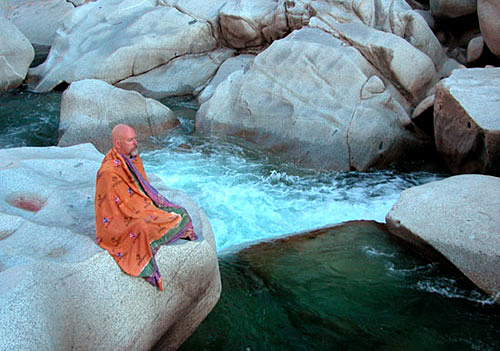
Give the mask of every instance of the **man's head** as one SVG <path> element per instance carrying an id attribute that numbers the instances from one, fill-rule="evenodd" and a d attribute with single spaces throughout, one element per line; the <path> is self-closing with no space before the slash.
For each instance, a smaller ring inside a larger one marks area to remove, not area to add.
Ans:
<path id="1" fill-rule="evenodd" d="M 118 152 L 128 157 L 135 157 L 137 154 L 137 142 L 135 133 L 133 129 L 129 126 L 125 124 L 117 124 L 112 130 L 111 135 L 114 149 Z"/>

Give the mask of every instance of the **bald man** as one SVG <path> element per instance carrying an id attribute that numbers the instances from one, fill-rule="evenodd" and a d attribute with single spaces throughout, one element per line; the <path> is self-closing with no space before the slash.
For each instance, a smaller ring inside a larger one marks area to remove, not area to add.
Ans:
<path id="1" fill-rule="evenodd" d="M 142 162 L 138 153 L 138 145 L 135 132 L 129 125 L 119 124 L 112 129 L 111 135 L 113 147 L 106 155 L 97 174 L 95 200 L 96 237 L 98 245 L 107 250 L 125 273 L 144 278 L 153 285 L 163 290 L 161 276 L 155 259 L 155 255 L 161 245 L 170 243 L 179 239 L 196 240 L 191 219 L 186 210 L 180 206 L 170 202 L 157 191 L 149 182 L 146 176 Z"/>

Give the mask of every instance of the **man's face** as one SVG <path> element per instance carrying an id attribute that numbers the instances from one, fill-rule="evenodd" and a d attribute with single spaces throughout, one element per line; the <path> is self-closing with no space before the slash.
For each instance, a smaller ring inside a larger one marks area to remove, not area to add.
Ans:
<path id="1" fill-rule="evenodd" d="M 129 157 L 134 157 L 138 154 L 137 147 L 137 142 L 135 133 L 132 128 L 127 128 L 129 129 L 124 130 L 120 137 L 117 141 L 117 151 Z"/>

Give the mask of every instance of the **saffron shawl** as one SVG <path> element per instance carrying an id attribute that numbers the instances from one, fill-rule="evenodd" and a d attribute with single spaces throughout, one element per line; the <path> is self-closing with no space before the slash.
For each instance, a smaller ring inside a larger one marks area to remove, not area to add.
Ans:
<path id="1" fill-rule="evenodd" d="M 196 236 L 193 230 L 191 219 L 185 209 L 170 202 L 157 191 L 149 182 L 146 176 L 142 162 L 139 156 L 132 160 L 111 149 L 105 157 L 97 174 L 95 200 L 96 238 L 97 244 L 108 251 L 123 271 L 128 274 L 145 278 L 152 284 L 162 290 L 162 280 L 154 256 L 162 244 L 167 244 L 181 238 L 195 240 Z"/>

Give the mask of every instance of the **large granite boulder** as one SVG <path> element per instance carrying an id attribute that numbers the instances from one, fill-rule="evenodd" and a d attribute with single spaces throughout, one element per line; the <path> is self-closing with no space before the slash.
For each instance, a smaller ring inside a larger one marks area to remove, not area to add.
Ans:
<path id="1" fill-rule="evenodd" d="M 359 50 L 364 57 L 375 67 L 390 81 L 396 86 L 403 96 L 414 106 L 415 106 L 428 95 L 428 91 L 438 82 L 438 76 L 433 61 L 424 53 L 412 45 L 404 39 L 394 34 L 381 31 L 359 23 L 330 23 L 327 29 L 340 39 Z M 408 62 L 412 63 L 410 66 Z"/>
<path id="2" fill-rule="evenodd" d="M 115 86 L 125 89 L 137 91 L 144 96 L 156 99 L 161 99 L 172 96 L 193 95 L 197 95 L 209 82 L 213 78 L 220 66 L 225 60 L 234 55 L 234 50 L 228 49 L 219 49 L 204 54 L 186 55 L 173 59 L 169 62 L 157 68 L 140 75 L 128 78 L 115 84 Z"/>
<path id="3" fill-rule="evenodd" d="M 12 4 L 9 9 L 8 19 L 17 26 L 17 27 L 30 41 L 35 47 L 50 47 L 56 34 L 56 30 L 62 25 L 64 17 L 75 7 L 66 0 L 32 0 L 30 1 L 17 1 Z"/>
<path id="4" fill-rule="evenodd" d="M 255 55 L 242 54 L 228 59 L 221 64 L 214 77 L 210 81 L 204 88 L 197 97 L 198 102 L 201 104 L 205 102 L 211 98 L 217 86 L 226 79 L 233 73 L 237 71 L 246 71 L 255 58 Z"/>
<path id="5" fill-rule="evenodd" d="M 486 44 L 492 53 L 493 52 L 496 56 L 500 57 L 500 2 L 496 0 L 477 0 L 477 8 L 479 23 L 482 35 Z"/>
<path id="6" fill-rule="evenodd" d="M 436 71 L 440 77 L 448 75 L 452 69 L 457 67 L 457 63 L 447 57 L 439 41 L 436 37 L 424 18 L 418 12 L 413 10 L 405 0 L 383 1 L 336 1 L 320 0 L 316 1 L 310 0 L 287 1 L 287 14 L 294 13 L 294 18 L 298 17 L 302 11 L 303 25 L 320 28 L 335 35 L 337 30 L 331 30 L 332 26 L 341 23 L 358 23 L 382 32 L 391 33 L 404 39 L 431 59 L 435 66 Z M 357 47 L 359 40 L 352 42 L 347 41 L 348 44 Z M 288 14 L 288 23 L 294 22 Z"/>
<path id="7" fill-rule="evenodd" d="M 220 32 L 218 21 L 220 9 L 224 6 L 227 0 L 213 0 L 209 1 L 201 0 L 159 0 L 156 2 L 160 5 L 174 7 L 179 11 L 188 15 L 200 21 L 209 23 L 211 25 L 214 36 L 219 38 Z"/>
<path id="8" fill-rule="evenodd" d="M 219 16 L 219 20 L 222 37 L 226 45 L 238 49 L 261 48 L 270 44 L 275 40 L 283 37 L 289 32 L 289 28 L 285 11 L 284 1 L 252 0 L 236 0 L 227 2 L 220 11 Z"/>
<path id="9" fill-rule="evenodd" d="M 434 108 L 434 121 L 435 141 L 437 149 L 452 172 L 457 173 L 484 173 L 496 175 L 500 174 L 500 119 L 498 111 L 500 110 L 500 68 L 456 69 L 449 78 L 443 79 L 436 89 Z"/>
<path id="10" fill-rule="evenodd" d="M 161 339 L 165 349 L 177 349 L 205 317 L 218 300 L 221 288 L 213 233 L 205 214 L 185 194 L 165 188 L 155 176 L 153 182 L 169 199 L 186 207 L 193 219 L 194 227 L 201 239 L 191 242 L 182 240 L 176 244 L 162 247 L 156 257 L 164 279 L 164 292 L 157 290 L 144 280 L 124 274 L 109 254 L 95 243 L 94 205 L 95 175 L 103 157 L 90 143 L 71 147 L 0 149 L 0 350 L 11 350 L 149 350 Z"/>
<path id="11" fill-rule="evenodd" d="M 165 64 L 178 57 L 189 54 L 199 54 L 215 49 L 217 44 L 210 24 L 199 20 L 168 6 L 157 6 L 157 0 L 146 0 L 139 2 L 135 0 L 108 0 L 87 3 L 74 9 L 66 16 L 62 27 L 58 30 L 48 57 L 44 63 L 30 70 L 28 83 L 30 88 L 37 92 L 49 91 L 62 82 L 68 83 L 87 78 L 100 79 L 112 84 L 133 76 L 139 75 Z"/>
<path id="12" fill-rule="evenodd" d="M 242 136 L 268 150 L 309 167 L 349 170 L 365 170 L 371 167 L 382 166 L 404 157 L 411 151 L 421 150 L 428 140 L 418 135 L 409 117 L 410 106 L 396 88 L 355 49 L 319 29 L 303 28 L 292 33 L 284 39 L 275 41 L 270 47 L 257 56 L 246 72 L 236 71 L 218 85 L 212 97 L 200 107 L 196 119 L 196 130 L 227 135 Z"/>
<path id="13" fill-rule="evenodd" d="M 71 84 L 64 92 L 61 99 L 61 103 L 58 146 L 66 146 L 90 142 L 102 153 L 106 153 L 112 146 L 110 137 L 112 128 L 119 123 L 124 123 L 133 127 L 136 131 L 139 142 L 145 141 L 152 136 L 157 136 L 177 126 L 179 122 L 172 111 L 166 106 L 155 100 L 144 97 L 137 92 L 120 89 L 100 80 L 86 79 Z"/>
<path id="14" fill-rule="evenodd" d="M 477 0 L 430 0 L 430 9 L 433 16 L 438 17 L 456 18 L 459 17 L 475 13 L 477 6 Z"/>
<path id="15" fill-rule="evenodd" d="M 18 30 L 16 26 L 6 19 L 0 16 L 0 31 L 2 38 L 0 42 L 0 92 L 16 88 L 22 83 L 26 76 L 29 67 L 34 57 L 34 50 L 28 39 Z"/>
<path id="16" fill-rule="evenodd" d="M 496 297 L 500 301 L 500 182 L 500 178 L 481 175 L 459 175 L 440 181 L 430 183 L 405 190 L 386 217 L 387 226 L 391 233 L 408 241 L 431 253 L 429 247 L 437 251 L 445 257 L 482 290 Z"/>

